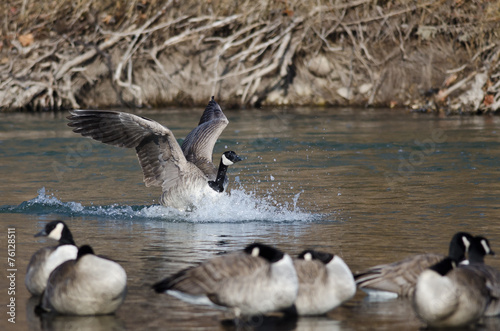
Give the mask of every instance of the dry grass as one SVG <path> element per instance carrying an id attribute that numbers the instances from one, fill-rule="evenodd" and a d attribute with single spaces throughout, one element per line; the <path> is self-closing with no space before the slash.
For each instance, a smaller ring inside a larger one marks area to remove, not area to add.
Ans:
<path id="1" fill-rule="evenodd" d="M 21 108 L 48 109 L 126 104 L 133 106 L 154 106 L 169 103 L 204 103 L 208 96 L 215 94 L 235 105 L 284 104 L 426 105 L 431 108 L 458 111 L 494 111 L 500 107 L 498 56 L 500 52 L 500 1 L 459 0 L 437 1 L 313 0 L 250 1 L 210 0 L 206 1 L 106 0 L 54 1 L 14 0 L 0 3 L 1 12 L 6 13 L 0 31 L 0 109 Z M 481 93 L 467 100 L 459 98 L 480 75 L 487 74 L 483 85 L 476 84 Z"/>

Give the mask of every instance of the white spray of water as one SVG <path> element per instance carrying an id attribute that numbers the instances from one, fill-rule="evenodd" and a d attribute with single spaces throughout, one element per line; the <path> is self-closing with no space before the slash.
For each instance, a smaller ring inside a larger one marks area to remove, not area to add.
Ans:
<path id="1" fill-rule="evenodd" d="M 321 219 L 322 215 L 314 214 L 301 210 L 296 206 L 302 191 L 294 195 L 292 205 L 288 203 L 279 204 L 270 194 L 266 197 L 259 197 L 254 193 L 248 192 L 243 189 L 233 189 L 230 194 L 226 193 L 221 194 L 215 199 L 206 199 L 193 210 L 185 212 L 159 205 L 143 206 L 132 206 L 115 204 L 106 206 L 84 206 L 80 203 L 74 202 L 63 202 L 51 194 L 47 194 L 44 187 L 38 191 L 37 197 L 20 205 L 19 208 L 38 206 L 50 212 L 69 214 L 76 216 L 90 215 L 100 217 L 153 219 L 171 221 L 184 221 L 198 223 L 218 222 L 223 223 L 233 223 L 253 221 L 274 222 L 306 222 Z"/>

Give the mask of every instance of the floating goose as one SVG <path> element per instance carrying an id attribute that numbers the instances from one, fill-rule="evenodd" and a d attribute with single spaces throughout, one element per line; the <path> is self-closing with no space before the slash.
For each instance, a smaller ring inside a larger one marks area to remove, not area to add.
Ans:
<path id="1" fill-rule="evenodd" d="M 78 250 L 76 246 L 71 233 L 64 221 L 56 220 L 46 224 L 43 230 L 33 236 L 37 237 L 44 236 L 58 241 L 59 245 L 52 247 L 45 247 L 40 249 L 34 253 L 29 262 L 25 279 L 25 284 L 28 290 L 32 295 L 37 296 L 41 295 L 45 289 L 50 273 L 58 266 L 67 260 L 71 260 L 76 258 Z"/>
<path id="2" fill-rule="evenodd" d="M 297 274 L 290 256 L 272 247 L 257 242 L 248 246 L 242 251 L 216 257 L 198 266 L 183 270 L 172 276 L 153 285 L 154 290 L 159 293 L 167 293 L 190 303 L 216 305 L 234 309 L 235 315 L 251 316 L 284 309 L 292 306 L 297 296 L 298 288 Z"/>
<path id="3" fill-rule="evenodd" d="M 458 261 L 450 257 L 445 258 L 445 259 L 422 272 L 418 278 L 414 293 L 413 302 L 414 309 L 418 317 L 430 327 L 463 327 L 474 323 L 480 319 L 485 311 L 491 299 L 490 291 L 487 285 L 485 277 L 481 273 L 469 268 L 462 267 L 458 267 Z"/>
<path id="4" fill-rule="evenodd" d="M 355 295 L 356 291 L 356 285 L 352 274 L 349 268 L 339 256 L 312 250 L 305 250 L 294 260 L 294 264 L 297 274 L 299 282 L 299 290 L 297 298 L 291 312 L 301 315 L 322 315 L 335 308 Z"/>
<path id="5" fill-rule="evenodd" d="M 440 254 L 433 254 L 429 253 L 412 256 L 402 260 L 390 264 L 380 265 L 371 268 L 360 273 L 355 274 L 354 277 L 359 288 L 371 295 L 379 295 L 389 297 L 405 296 L 412 297 L 417 279 L 421 272 L 445 258 L 447 256 Z M 472 235 L 464 232 L 458 232 L 452 237 L 449 248 L 449 256 L 459 262 L 464 260 Z"/>
<path id="6" fill-rule="evenodd" d="M 79 248 L 76 260 L 67 261 L 55 269 L 50 275 L 45 292 L 42 299 L 42 304 L 41 308 L 46 311 L 69 315 L 104 315 L 114 313 L 124 301 L 126 293 L 126 288 L 127 276 L 125 270 L 117 263 L 108 259 L 94 255 L 92 248 L 88 244 Z"/>
<path id="7" fill-rule="evenodd" d="M 217 139 L 229 122 L 219 106 L 212 97 L 201 118 L 197 127 L 190 132 L 184 141 L 181 148 L 173 134 L 168 128 L 150 119 L 123 112 L 98 110 L 74 110 L 70 112 L 68 125 L 74 128 L 73 131 L 107 144 L 120 147 L 135 148 L 144 176 L 145 186 L 160 186 L 163 192 L 160 201 L 163 205 L 183 210 L 193 207 L 203 198 L 216 192 L 223 192 L 228 182 L 226 174 L 227 167 L 242 160 L 234 151 L 227 151 L 222 154 L 221 160 L 218 170 L 212 162 L 212 152 Z"/>
<path id="8" fill-rule="evenodd" d="M 486 255 L 496 255 L 491 248 L 488 240 L 484 237 L 480 236 L 475 236 L 471 242 L 468 259 L 469 263 L 461 267 L 468 269 L 472 269 L 480 273 L 486 278 L 487 284 L 491 292 L 492 298 L 484 314 L 486 316 L 496 316 L 500 315 L 500 271 L 488 265 L 484 264 L 484 259 Z"/>

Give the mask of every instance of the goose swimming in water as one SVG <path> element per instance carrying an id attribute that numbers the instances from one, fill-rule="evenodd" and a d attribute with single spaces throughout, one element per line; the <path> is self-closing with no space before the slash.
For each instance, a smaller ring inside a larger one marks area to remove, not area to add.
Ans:
<path id="1" fill-rule="evenodd" d="M 468 264 L 461 266 L 462 268 L 475 270 L 481 274 L 486 278 L 487 284 L 491 292 L 492 299 L 483 315 L 485 316 L 496 316 L 500 315 L 500 272 L 495 268 L 484 263 L 484 259 L 486 255 L 496 255 L 491 248 L 489 242 L 485 237 L 479 236 L 475 236 L 472 241 L 468 258 Z"/>
<path id="2" fill-rule="evenodd" d="M 477 322 L 484 314 L 493 297 L 491 285 L 483 272 L 468 265 L 459 265 L 456 259 L 448 257 L 422 272 L 418 278 L 413 297 L 413 307 L 418 317 L 430 327 L 440 328 L 445 327 L 463 327 Z M 482 249 L 481 244 L 475 246 L 475 238 L 473 238 L 470 247 L 470 251 L 472 255 L 476 254 L 475 250 Z"/>
<path id="3" fill-rule="evenodd" d="M 447 255 L 430 253 L 411 256 L 402 260 L 388 264 L 375 266 L 354 275 L 355 280 L 358 287 L 370 295 L 392 298 L 399 296 L 406 297 L 412 297 L 418 277 L 424 270 L 444 259 Z M 465 254 L 468 250 L 471 241 L 473 236 L 465 232 L 458 232 L 452 237 L 449 247 L 449 256 L 459 262 L 465 260 Z"/>
<path id="4" fill-rule="evenodd" d="M 126 294 L 126 290 L 127 276 L 125 270 L 117 263 L 111 260 L 95 255 L 93 250 L 89 245 L 84 245 L 79 248 L 76 260 L 67 261 L 56 268 L 51 274 L 48 280 L 46 289 L 42 299 L 41 309 L 50 312 L 69 315 L 104 315 L 114 313 L 124 301 Z"/>
<path id="5" fill-rule="evenodd" d="M 77 249 L 71 233 L 67 225 L 63 221 L 57 220 L 46 224 L 43 230 L 33 236 L 37 237 L 44 236 L 58 241 L 59 245 L 52 247 L 45 247 L 40 249 L 34 253 L 29 262 L 25 278 L 25 284 L 28 290 L 32 295 L 37 296 L 41 295 L 45 289 L 50 273 L 63 262 L 77 258 L 78 247 Z"/>
<path id="6" fill-rule="evenodd" d="M 166 127 L 150 119 L 123 112 L 103 110 L 71 110 L 68 125 L 74 128 L 73 131 L 107 144 L 119 147 L 135 148 L 144 176 L 145 186 L 160 186 L 163 192 L 159 203 L 163 205 L 183 210 L 191 208 L 208 195 L 223 192 L 228 182 L 226 173 L 229 166 L 242 160 L 234 151 L 223 152 L 218 170 L 211 160 L 214 146 L 218 138 L 229 122 L 219 106 L 212 97 L 201 118 L 197 127 L 188 134 L 181 147 L 171 131 Z"/>
<path id="7" fill-rule="evenodd" d="M 299 282 L 299 291 L 294 306 L 285 312 L 301 316 L 314 315 L 322 315 L 337 307 L 354 296 L 356 292 L 356 285 L 352 274 L 349 268 L 339 256 L 327 253 L 310 250 L 305 250 L 294 260 L 294 264 L 297 274 Z"/>
<path id="8" fill-rule="evenodd" d="M 153 285 L 153 289 L 159 293 L 166 293 L 190 303 L 197 304 L 215 305 L 234 309 L 235 315 L 251 316 L 285 309 L 291 306 L 295 301 L 299 286 L 296 272 L 290 256 L 272 247 L 257 242 L 248 246 L 242 251 L 216 257 L 197 266 L 183 270 Z"/>

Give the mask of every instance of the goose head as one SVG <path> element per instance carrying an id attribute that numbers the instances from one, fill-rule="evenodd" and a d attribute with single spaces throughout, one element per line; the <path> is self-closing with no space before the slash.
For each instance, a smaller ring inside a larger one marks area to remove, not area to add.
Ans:
<path id="1" fill-rule="evenodd" d="M 74 245 L 75 244 L 71 233 L 68 227 L 63 221 L 59 220 L 55 220 L 46 224 L 43 230 L 33 236 L 38 237 L 43 236 L 59 241 L 60 244 L 70 244 Z"/>
<path id="2" fill-rule="evenodd" d="M 450 242 L 449 249 L 449 256 L 458 262 L 465 260 L 465 255 L 469 250 L 473 236 L 466 232 L 457 232 L 452 238 Z"/>
<path id="3" fill-rule="evenodd" d="M 239 156 L 233 151 L 227 151 L 222 154 L 221 161 L 223 165 L 228 166 L 232 165 L 237 162 L 242 161 L 242 158 Z"/>
<path id="4" fill-rule="evenodd" d="M 226 176 L 227 168 L 237 162 L 242 161 L 242 158 L 233 151 L 227 151 L 222 154 L 217 176 L 215 181 L 209 181 L 208 183 L 211 188 L 217 192 L 222 193 L 224 189 L 227 184 L 227 178 Z"/>
<path id="5" fill-rule="evenodd" d="M 472 239 L 469 251 L 469 263 L 484 263 L 484 259 L 486 255 L 495 255 L 494 251 L 491 248 L 488 239 L 481 236 L 477 236 Z"/>
<path id="6" fill-rule="evenodd" d="M 321 252 L 313 250 L 305 250 L 299 254 L 297 258 L 302 259 L 306 261 L 317 260 L 321 262 L 326 265 L 334 258 L 334 255 L 333 255 L 329 253 Z"/>
<path id="7" fill-rule="evenodd" d="M 243 251 L 247 254 L 256 257 L 260 257 L 266 260 L 270 263 L 274 263 L 279 261 L 283 259 L 285 255 L 284 253 L 277 249 L 267 245 L 259 243 L 254 243 L 247 246 Z"/>

